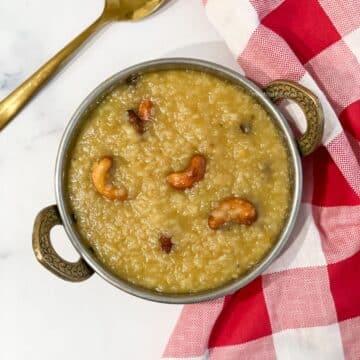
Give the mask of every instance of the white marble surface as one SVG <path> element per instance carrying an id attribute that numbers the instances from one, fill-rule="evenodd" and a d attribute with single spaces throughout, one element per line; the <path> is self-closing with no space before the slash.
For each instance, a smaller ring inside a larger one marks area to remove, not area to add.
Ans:
<path id="1" fill-rule="evenodd" d="M 40 209 L 54 202 L 53 175 L 58 144 L 65 126 L 77 106 L 90 91 L 110 75 L 130 65 L 144 60 L 166 56 L 194 56 L 216 61 L 232 67 L 237 66 L 206 18 L 199 0 L 173 0 L 166 8 L 155 16 L 140 23 L 117 23 L 105 29 L 34 99 L 0 135 L 0 359 L 6 360 L 115 359 L 159 359 L 182 306 L 162 305 L 141 300 L 123 293 L 96 276 L 81 284 L 67 283 L 55 277 L 37 263 L 32 253 L 31 236 L 34 218 Z M 101 12 L 103 0 L 20 0 L 14 1 L 0 0 L 0 99 L 7 94 L 93 20 Z M 59 252 L 71 261 L 77 258 L 62 229 L 54 230 L 54 243 Z"/>

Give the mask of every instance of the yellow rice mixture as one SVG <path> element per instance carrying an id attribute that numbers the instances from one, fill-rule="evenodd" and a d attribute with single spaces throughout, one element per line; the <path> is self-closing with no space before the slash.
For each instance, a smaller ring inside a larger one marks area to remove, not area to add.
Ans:
<path id="1" fill-rule="evenodd" d="M 102 264 L 117 276 L 137 285 L 167 293 L 186 293 L 215 288 L 244 274 L 260 261 L 276 241 L 287 215 L 291 193 L 291 168 L 286 145 L 281 135 L 263 108 L 241 88 L 206 73 L 182 70 L 170 70 L 151 73 L 140 76 L 134 85 L 124 84 L 115 89 L 92 111 L 79 134 L 70 157 L 67 178 L 69 202 L 76 219 L 76 225 L 85 242 L 91 247 Z M 255 205 L 259 219 L 250 226 L 231 223 L 215 231 L 210 229 L 207 222 L 209 214 L 219 201 L 231 195 L 249 200 Z M 124 185 L 129 193 L 129 200 L 123 202 L 107 200 L 96 192 L 91 177 L 92 166 L 103 156 L 112 156 L 115 162 L 110 175 L 114 185 Z M 167 184 L 166 177 L 170 172 L 182 170 L 187 167 L 192 155 L 202 153 L 208 159 L 205 178 L 192 188 L 184 191 L 175 190 Z M 147 131 L 140 136 L 129 122 L 127 109 L 136 109 L 143 98 L 151 98 L 155 108 L 155 119 L 147 123 Z M 158 240 L 163 233 L 171 236 L 174 246 L 169 254 L 162 251 Z M 244 133 L 239 126 L 244 125 L 250 132 Z"/>

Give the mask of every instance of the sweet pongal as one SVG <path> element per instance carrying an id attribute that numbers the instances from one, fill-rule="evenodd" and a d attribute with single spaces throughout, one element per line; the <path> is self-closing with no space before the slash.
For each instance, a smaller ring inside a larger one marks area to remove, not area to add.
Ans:
<path id="1" fill-rule="evenodd" d="M 215 288 L 241 276 L 253 268 L 275 244 L 287 217 L 291 199 L 291 166 L 285 141 L 264 109 L 242 88 L 207 73 L 183 70 L 167 70 L 144 74 L 130 79 L 107 95 L 89 114 L 72 148 L 67 174 L 67 187 L 70 207 L 76 221 L 77 229 L 86 244 L 91 247 L 99 261 L 115 275 L 137 285 L 167 293 L 189 293 Z"/>

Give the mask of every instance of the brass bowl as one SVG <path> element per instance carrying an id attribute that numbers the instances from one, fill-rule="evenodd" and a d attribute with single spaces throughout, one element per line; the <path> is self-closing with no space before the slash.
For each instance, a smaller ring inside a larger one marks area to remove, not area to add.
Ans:
<path id="1" fill-rule="evenodd" d="M 182 304 L 206 301 L 227 295 L 243 287 L 260 275 L 277 257 L 288 240 L 295 223 L 299 209 L 302 191 L 302 171 L 300 155 L 308 155 L 317 148 L 320 143 L 323 132 L 323 115 L 322 108 L 317 97 L 309 90 L 291 81 L 281 80 L 272 82 L 263 91 L 248 79 L 238 73 L 216 64 L 200 60 L 179 58 L 154 60 L 133 66 L 118 73 L 98 86 L 83 102 L 73 116 L 68 125 L 61 141 L 57 159 L 55 178 L 55 188 L 57 204 L 46 208 L 40 212 L 36 219 L 33 234 L 33 248 L 38 261 L 56 275 L 66 280 L 75 282 L 86 280 L 95 272 L 115 286 L 133 295 L 149 300 L 160 302 Z M 248 273 L 220 287 L 202 292 L 183 294 L 166 294 L 143 288 L 116 277 L 101 264 L 90 249 L 85 245 L 76 229 L 67 203 L 64 176 L 67 165 L 69 151 L 86 116 L 98 101 L 131 76 L 135 74 L 166 69 L 190 69 L 210 73 L 242 87 L 262 105 L 283 134 L 289 150 L 289 157 L 292 165 L 293 185 L 290 211 L 277 242 L 264 258 Z M 288 124 L 274 102 L 281 99 L 290 99 L 298 103 L 304 112 L 307 120 L 307 130 L 300 139 L 296 140 Z M 80 255 L 80 260 L 75 263 L 67 262 L 56 253 L 51 244 L 50 237 L 50 231 L 52 227 L 62 223 L 73 245 Z"/>

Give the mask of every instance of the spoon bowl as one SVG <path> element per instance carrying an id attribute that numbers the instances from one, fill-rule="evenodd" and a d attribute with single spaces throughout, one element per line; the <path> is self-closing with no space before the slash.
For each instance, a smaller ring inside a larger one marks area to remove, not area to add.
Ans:
<path id="1" fill-rule="evenodd" d="M 6 126 L 10 121 L 59 69 L 65 65 L 71 57 L 92 35 L 111 22 L 120 21 L 133 21 L 142 19 L 152 14 L 164 4 L 167 0 L 105 0 L 105 5 L 104 10 L 100 17 L 91 25 L 66 46 L 36 72 L 21 85 L 3 100 L 0 103 L 0 130 Z"/>
<path id="2" fill-rule="evenodd" d="M 126 21 L 139 20 L 149 15 L 155 11 L 163 4 L 164 4 L 165 0 L 105 0 L 105 6 L 103 16 L 107 17 L 111 21 Z"/>

